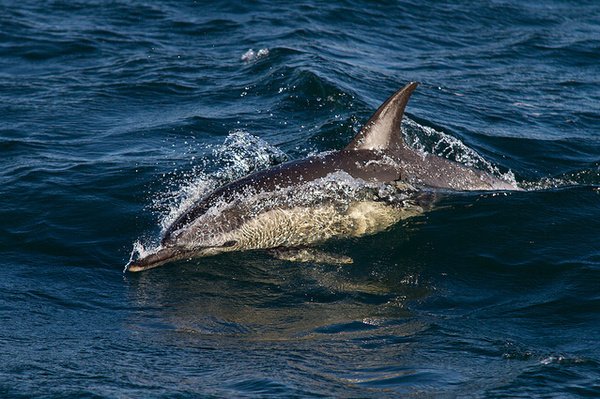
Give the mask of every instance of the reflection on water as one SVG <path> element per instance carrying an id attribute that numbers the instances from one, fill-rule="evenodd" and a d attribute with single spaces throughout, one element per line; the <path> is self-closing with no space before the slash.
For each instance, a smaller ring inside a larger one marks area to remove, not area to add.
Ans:
<path id="1" fill-rule="evenodd" d="M 411 313 L 404 304 L 408 301 L 419 300 L 428 295 L 431 289 L 419 282 L 418 270 L 378 259 L 375 253 L 370 253 L 371 261 L 364 261 L 356 254 L 359 261 L 352 264 L 336 265 L 280 261 L 260 252 L 246 252 L 178 263 L 137 275 L 128 276 L 132 305 L 147 310 L 140 313 L 139 319 L 131 321 L 133 328 L 152 329 L 159 325 L 166 329 L 206 334 L 232 335 L 246 339 L 304 339 L 325 334 L 368 335 L 371 330 L 395 330 L 394 336 L 402 335 L 401 330 L 406 328 L 413 333 L 416 326 L 405 324 L 411 317 Z M 352 242 L 337 244 L 351 246 Z"/>
<path id="2" fill-rule="evenodd" d="M 219 357 L 229 381 L 236 380 L 235 391 L 253 390 L 259 374 L 266 376 L 261 386 L 274 388 L 289 387 L 306 378 L 315 381 L 321 393 L 340 394 L 340 384 L 351 392 L 355 389 L 414 389 L 420 379 L 430 385 L 435 380 L 442 384 L 450 378 L 445 372 L 417 370 L 400 360 L 414 358 L 414 337 L 429 329 L 427 323 L 414 317 L 408 305 L 412 301 L 419 301 L 431 294 L 432 288 L 421 281 L 419 267 L 391 262 L 392 251 L 383 256 L 380 246 L 394 238 L 402 247 L 403 238 L 395 231 L 355 241 L 336 242 L 324 249 L 328 251 L 343 251 L 355 258 L 355 263 L 338 265 L 281 261 L 259 252 L 238 253 L 177 263 L 139 274 L 127 275 L 131 307 L 137 308 L 125 326 L 139 340 L 149 340 L 153 345 L 204 348 L 214 353 L 202 353 L 197 359 Z M 240 368 L 240 362 L 247 368 L 250 357 L 258 362 L 250 380 Z M 286 359 L 285 366 L 276 364 L 277 359 Z M 265 359 L 272 359 L 275 364 L 263 365 Z"/>

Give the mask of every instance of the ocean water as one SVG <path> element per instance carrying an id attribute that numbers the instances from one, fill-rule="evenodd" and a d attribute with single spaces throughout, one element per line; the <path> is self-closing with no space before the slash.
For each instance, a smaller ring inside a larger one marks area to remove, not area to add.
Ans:
<path id="1" fill-rule="evenodd" d="M 539 0 L 521 1 L 300 1 L 289 4 L 263 1 L 9 1 L 0 4 L 0 398 L 231 398 L 297 397 L 574 398 L 600 396 L 600 11 L 596 1 Z M 122 272 L 135 246 L 154 242 L 165 224 L 185 206 L 210 188 L 260 168 L 313 154 L 342 148 L 389 95 L 410 81 L 421 82 L 406 109 L 406 139 L 436 154 L 513 177 L 526 191 L 446 195 L 432 210 L 374 236 L 328 242 L 323 249 L 354 258 L 354 264 L 336 265 L 281 261 L 260 252 L 237 253 L 171 264 L 138 274 Z"/>

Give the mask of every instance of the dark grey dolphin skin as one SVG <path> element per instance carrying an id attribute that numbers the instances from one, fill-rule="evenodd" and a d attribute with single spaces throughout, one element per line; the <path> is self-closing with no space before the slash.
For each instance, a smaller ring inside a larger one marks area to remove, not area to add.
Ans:
<path id="1" fill-rule="evenodd" d="M 281 164 L 268 169 L 259 171 L 225 185 L 205 197 L 177 218 L 166 230 L 162 238 L 160 247 L 154 252 L 130 261 L 126 268 L 129 272 L 137 272 L 177 260 L 212 255 L 224 252 L 303 245 L 314 243 L 308 239 L 299 241 L 293 238 L 294 228 L 289 226 L 292 210 L 283 215 L 284 210 L 271 208 L 271 213 L 262 213 L 260 222 L 252 221 L 258 215 L 248 212 L 244 199 L 251 192 L 254 197 L 291 189 L 341 171 L 355 179 L 361 179 L 368 183 L 398 183 L 415 190 L 444 190 L 467 191 L 518 190 L 517 186 L 479 170 L 472 169 L 455 162 L 413 149 L 406 144 L 402 138 L 401 123 L 407 102 L 418 84 L 414 81 L 402 88 L 385 101 L 348 145 L 342 150 Z M 208 216 L 209 211 L 218 204 L 231 204 L 216 216 Z M 261 242 L 247 235 L 261 236 L 260 228 L 271 230 Z M 277 237 L 279 230 L 290 233 L 287 239 Z M 285 220 L 286 226 L 278 226 L 274 219 Z"/>

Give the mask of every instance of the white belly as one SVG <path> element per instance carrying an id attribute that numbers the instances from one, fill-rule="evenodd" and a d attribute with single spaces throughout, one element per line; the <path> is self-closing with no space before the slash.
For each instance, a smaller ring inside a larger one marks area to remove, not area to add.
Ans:
<path id="1" fill-rule="evenodd" d="M 284 209 L 275 209 L 258 215 L 243 225 L 234 234 L 238 242 L 237 249 L 245 250 L 270 248 L 283 246 L 287 247 L 306 246 L 320 243 L 333 238 L 356 237 L 378 233 L 387 229 L 401 220 L 420 214 L 423 210 L 420 206 L 405 204 L 390 204 L 378 201 L 361 201 L 341 206 L 337 204 L 324 204 L 312 207 L 300 207 Z"/>

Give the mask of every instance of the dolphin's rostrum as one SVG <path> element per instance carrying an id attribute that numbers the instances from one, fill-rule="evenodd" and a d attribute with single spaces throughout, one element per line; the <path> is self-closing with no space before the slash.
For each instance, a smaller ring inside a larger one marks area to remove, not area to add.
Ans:
<path id="1" fill-rule="evenodd" d="M 282 164 L 252 174 L 227 184 L 203 198 L 182 214 L 167 228 L 157 249 L 128 263 L 127 270 L 134 272 L 145 270 L 176 260 L 213 255 L 225 252 L 259 249 L 276 249 L 275 255 L 323 242 L 330 238 L 358 236 L 380 232 L 404 218 L 423 212 L 420 193 L 442 189 L 464 191 L 513 190 L 518 189 L 514 184 L 447 159 L 419 151 L 407 145 L 402 138 L 401 123 L 405 107 L 417 85 L 414 81 L 396 92 L 378 109 L 354 138 L 344 149 Z"/>

